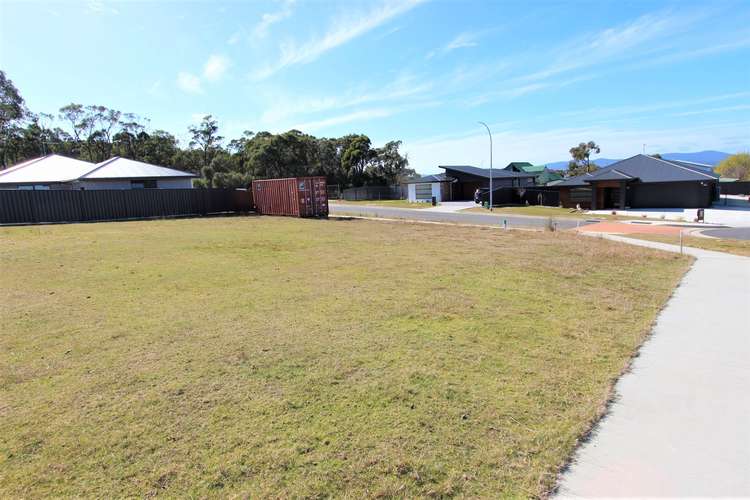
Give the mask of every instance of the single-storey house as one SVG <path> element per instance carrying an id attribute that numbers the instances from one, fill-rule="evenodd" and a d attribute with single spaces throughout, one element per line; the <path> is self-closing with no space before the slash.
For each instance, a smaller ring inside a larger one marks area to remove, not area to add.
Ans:
<path id="1" fill-rule="evenodd" d="M 186 172 L 119 157 L 114 157 L 96 165 L 96 168 L 86 174 L 79 179 L 84 189 L 192 189 L 192 179 L 198 176 L 191 173 Z"/>
<path id="2" fill-rule="evenodd" d="M 443 173 L 439 173 L 410 180 L 407 183 L 407 200 L 410 202 L 430 202 L 434 196 L 437 203 L 453 200 L 453 179 L 449 178 Z"/>
<path id="3" fill-rule="evenodd" d="M 558 172 L 550 170 L 544 165 L 534 165 L 528 162 L 511 162 L 503 169 L 514 172 L 533 174 L 535 175 L 535 184 L 538 186 L 543 186 L 551 182 L 563 179 L 563 175 Z"/>
<path id="4" fill-rule="evenodd" d="M 64 190 L 139 189 L 192 189 L 192 180 L 196 175 L 186 172 L 118 157 L 96 164 L 53 154 L 27 161 L 0 171 L 0 189 L 43 190 Z"/>
<path id="5" fill-rule="evenodd" d="M 596 171 L 567 179 L 553 186 L 560 191 L 560 202 L 562 206 L 571 208 L 579 204 L 582 208 L 599 209 L 652 208 L 707 208 L 718 198 L 718 188 L 719 176 L 708 171 L 702 166 L 683 161 L 667 160 L 639 154 Z"/>
<path id="6" fill-rule="evenodd" d="M 473 200 L 476 189 L 484 189 L 489 188 L 490 169 L 479 168 L 472 166 L 450 165 L 448 166 L 439 166 L 439 168 L 444 169 L 446 177 L 453 179 L 452 188 L 452 200 Z M 493 188 L 506 187 L 527 187 L 535 185 L 535 174 L 511 171 L 503 169 L 492 169 Z"/>

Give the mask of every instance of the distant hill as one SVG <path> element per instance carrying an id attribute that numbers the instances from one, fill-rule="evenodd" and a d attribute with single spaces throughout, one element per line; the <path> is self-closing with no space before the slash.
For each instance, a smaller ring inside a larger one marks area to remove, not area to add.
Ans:
<path id="1" fill-rule="evenodd" d="M 662 154 L 662 158 L 706 164 L 714 166 L 731 154 L 723 152 L 710 150 L 690 153 L 666 153 Z M 567 170 L 568 161 L 551 162 L 546 164 L 549 169 L 554 170 Z M 593 161 L 600 167 L 606 167 L 613 163 L 619 161 L 619 159 L 595 158 Z"/>
<path id="2" fill-rule="evenodd" d="M 731 155 L 730 154 L 718 151 L 707 150 L 709 151 L 704 151 L 692 153 L 668 153 L 661 155 L 666 159 L 686 161 L 711 165 L 715 166 L 727 157 Z"/>

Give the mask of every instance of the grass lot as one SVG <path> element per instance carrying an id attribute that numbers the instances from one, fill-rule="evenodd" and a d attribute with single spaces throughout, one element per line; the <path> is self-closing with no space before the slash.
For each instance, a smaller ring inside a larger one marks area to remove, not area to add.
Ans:
<path id="1" fill-rule="evenodd" d="M 258 217 L 240 217 L 0 228 L 2 263 L 0 303 L 0 498 L 162 496 L 172 497 L 477 496 L 541 496 L 554 485 L 556 473 L 603 408 L 612 384 L 648 331 L 652 321 L 691 261 L 686 257 L 574 235 L 355 220 L 345 221 Z"/>
<path id="2" fill-rule="evenodd" d="M 412 202 L 405 200 L 369 200 L 357 201 L 335 200 L 329 200 L 329 204 L 360 205 L 365 205 L 382 206 L 396 208 L 407 208 L 420 209 L 429 208 L 432 206 L 430 203 Z"/>
<path id="3" fill-rule="evenodd" d="M 584 212 L 576 212 L 568 208 L 541 206 L 523 206 L 501 207 L 495 207 L 492 212 L 485 208 L 478 206 L 462 210 L 462 212 L 470 212 L 501 215 L 506 214 L 536 216 L 558 218 L 591 219 L 620 220 L 631 220 L 635 219 L 640 220 L 639 218 L 624 216 L 610 215 L 588 214 Z"/>
<path id="4" fill-rule="evenodd" d="M 683 245 L 700 249 L 724 252 L 737 255 L 750 257 L 750 241 L 735 240 L 714 238 L 709 238 L 698 236 L 683 236 Z M 623 236 L 646 240 L 679 245 L 679 235 L 638 234 L 623 235 Z"/>

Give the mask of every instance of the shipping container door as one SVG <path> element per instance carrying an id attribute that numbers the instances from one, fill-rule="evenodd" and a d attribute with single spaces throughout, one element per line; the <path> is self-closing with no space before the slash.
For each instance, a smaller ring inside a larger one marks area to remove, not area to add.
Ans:
<path id="1" fill-rule="evenodd" d="M 315 215 L 320 216 L 328 216 L 328 201 L 326 181 L 326 177 L 315 177 L 312 182 L 313 184 L 313 201 L 315 209 Z"/>

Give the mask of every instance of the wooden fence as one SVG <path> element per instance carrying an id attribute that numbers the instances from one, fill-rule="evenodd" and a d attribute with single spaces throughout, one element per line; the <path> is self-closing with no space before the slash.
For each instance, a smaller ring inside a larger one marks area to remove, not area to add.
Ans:
<path id="1" fill-rule="evenodd" d="M 154 218 L 250 211 L 252 207 L 252 194 L 246 190 L 224 189 L 144 189 L 140 190 L 53 190 L 43 191 L 21 190 L 0 190 L 0 224 L 20 224 L 97 221 Z"/>

